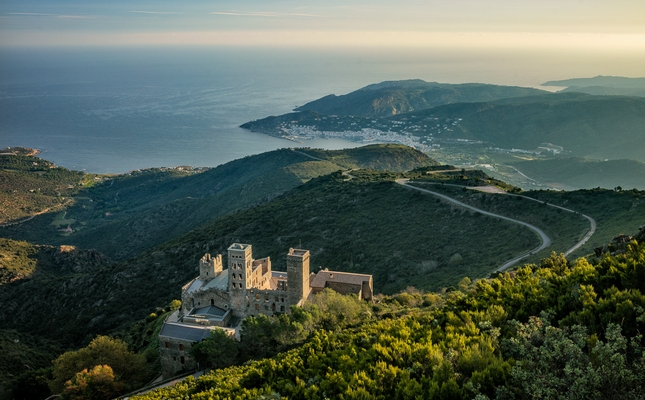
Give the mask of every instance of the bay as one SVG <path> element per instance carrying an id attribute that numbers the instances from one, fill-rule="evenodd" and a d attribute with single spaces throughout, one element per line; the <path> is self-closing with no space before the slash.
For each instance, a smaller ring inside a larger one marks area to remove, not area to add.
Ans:
<path id="1" fill-rule="evenodd" d="M 502 63 L 495 52 L 469 53 L 448 50 L 423 52 L 410 48 L 384 53 L 376 49 L 362 51 L 348 50 L 206 47 L 186 47 L 0 48 L 0 147 L 21 146 L 41 149 L 43 157 L 65 167 L 99 173 L 116 173 L 150 167 L 186 165 L 211 167 L 242 157 L 284 147 L 304 146 L 334 149 L 356 146 L 360 144 L 341 140 L 320 140 L 297 143 L 243 130 L 238 126 L 248 121 L 289 112 L 295 107 L 328 94 L 344 94 L 368 84 L 388 80 L 417 78 L 448 83 L 481 82 L 535 87 L 545 80 L 573 76 L 565 70 L 556 74 L 547 68 L 531 67 L 539 54 L 530 56 L 506 54 Z"/>
<path id="2" fill-rule="evenodd" d="M 325 93 L 324 87 L 314 88 L 305 77 L 286 73 L 279 58 L 268 64 L 256 54 L 252 56 L 236 51 L 197 49 L 184 50 L 130 49 L 62 49 L 64 50 L 14 51 L 2 60 L 0 94 L 0 145 L 33 147 L 42 150 L 41 156 L 65 167 L 99 173 L 114 173 L 149 167 L 182 165 L 213 166 L 248 155 L 285 147 L 302 146 L 337 148 L 357 146 L 353 142 L 327 140 L 297 143 L 247 131 L 238 127 L 241 123 L 268 115 L 288 112 L 297 104 Z"/>

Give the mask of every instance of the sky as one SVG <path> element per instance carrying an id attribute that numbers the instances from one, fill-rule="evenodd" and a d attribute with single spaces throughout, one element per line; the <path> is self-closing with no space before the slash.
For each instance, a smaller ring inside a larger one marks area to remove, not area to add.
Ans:
<path id="1" fill-rule="evenodd" d="M 344 54 L 375 54 L 382 65 L 413 55 L 424 56 L 423 65 L 442 63 L 439 54 L 451 63 L 461 59 L 459 66 L 476 74 L 480 68 L 498 71 L 499 78 L 484 74 L 480 77 L 462 76 L 463 80 L 484 79 L 513 84 L 581 76 L 614 75 L 633 77 L 645 77 L 645 0 L 324 0 L 227 0 L 211 1 L 189 0 L 178 1 L 158 0 L 0 0 L 0 58 L 10 49 L 20 48 L 152 47 L 197 45 L 240 49 L 249 48 L 344 52 Z M 525 76 L 523 80 L 503 78 L 507 71 L 513 71 L 513 76 Z"/>
<path id="2" fill-rule="evenodd" d="M 645 52 L 645 1 L 641 0 L 413 0 L 277 1 L 273 0 L 175 1 L 158 0 L 108 1 L 84 0 L 3 0 L 0 4 L 0 46 L 113 46 L 136 45 L 196 45 L 310 47 L 425 47 L 526 49 L 543 48 L 583 51 Z"/>

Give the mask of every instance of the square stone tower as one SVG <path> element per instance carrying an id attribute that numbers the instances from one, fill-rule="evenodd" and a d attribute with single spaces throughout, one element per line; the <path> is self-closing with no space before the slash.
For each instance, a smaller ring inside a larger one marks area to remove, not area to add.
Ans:
<path id="1" fill-rule="evenodd" d="M 233 243 L 228 249 L 228 290 L 232 309 L 238 314 L 236 316 L 245 316 L 245 311 L 247 307 L 247 289 L 251 286 L 250 282 L 252 274 L 252 267 L 253 263 L 252 254 L 252 246 L 248 244 Z"/>
<path id="2" fill-rule="evenodd" d="M 309 264 L 310 254 L 308 250 L 298 249 L 291 248 L 287 256 L 287 288 L 289 303 L 291 305 L 298 305 L 302 300 L 307 298 L 310 290 L 309 277 L 310 266 Z"/>
<path id="3" fill-rule="evenodd" d="M 222 255 L 218 254 L 216 257 L 212 257 L 209 253 L 206 253 L 200 260 L 199 264 L 200 276 L 199 278 L 205 281 L 212 279 L 215 275 L 223 270 Z"/>

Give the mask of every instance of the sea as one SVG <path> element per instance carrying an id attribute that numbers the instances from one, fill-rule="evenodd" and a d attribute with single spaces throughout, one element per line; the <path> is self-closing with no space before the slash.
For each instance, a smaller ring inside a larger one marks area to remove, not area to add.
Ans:
<path id="1" fill-rule="evenodd" d="M 501 64 L 495 54 L 463 54 L 443 51 L 427 52 L 409 50 L 382 52 L 377 49 L 361 51 L 347 50 L 209 47 L 0 48 L 0 148 L 21 146 L 39 149 L 42 157 L 64 167 L 95 173 L 120 173 L 150 167 L 191 165 L 197 167 L 213 167 L 241 157 L 287 147 L 313 147 L 336 149 L 359 146 L 359 143 L 340 140 L 312 140 L 299 143 L 241 129 L 240 125 L 248 121 L 289 112 L 295 107 L 329 94 L 345 94 L 369 84 L 387 80 L 414 79 L 452 83 L 477 82 L 536 87 L 543 81 L 575 76 L 562 71 L 559 75 L 546 73 L 528 58 L 506 56 Z"/>

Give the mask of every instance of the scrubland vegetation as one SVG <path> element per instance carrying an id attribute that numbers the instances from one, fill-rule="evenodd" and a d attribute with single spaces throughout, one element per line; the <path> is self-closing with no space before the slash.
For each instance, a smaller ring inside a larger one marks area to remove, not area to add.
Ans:
<path id="1" fill-rule="evenodd" d="M 336 318 L 331 325 L 315 318 L 316 307 L 277 317 L 246 320 L 243 332 L 249 332 L 262 356 L 272 355 L 267 349 L 288 347 L 289 338 L 306 337 L 303 345 L 266 359 L 215 371 L 198 379 L 189 378 L 171 388 L 162 389 L 137 397 L 143 399 L 182 398 L 206 399 L 231 398 L 351 398 L 505 399 L 544 398 L 638 399 L 645 395 L 642 383 L 645 376 L 645 348 L 641 332 L 645 327 L 645 297 L 641 291 L 645 284 L 645 244 L 634 239 L 622 254 L 604 256 L 593 263 L 582 258 L 571 262 L 555 254 L 536 265 L 526 265 L 515 272 L 473 282 L 464 278 L 457 289 L 447 292 L 426 294 L 413 290 L 381 298 L 378 303 L 362 309 L 360 318 L 345 318 L 342 311 L 326 310 L 327 318 Z M 240 348 L 248 345 L 243 337 Z"/>
<path id="2" fill-rule="evenodd" d="M 377 295 L 374 305 L 328 292 L 289 314 L 249 318 L 242 323 L 241 343 L 217 335 L 194 347 L 194 356 L 218 372 L 143 396 L 147 398 L 181 397 L 202 398 L 491 398 L 570 398 L 578 392 L 584 398 L 641 398 L 645 367 L 643 357 L 645 242 L 644 232 L 607 245 L 615 235 L 636 233 L 645 220 L 645 192 L 616 188 L 569 192 L 535 191 L 521 193 L 537 200 L 476 192 L 463 187 L 493 185 L 518 194 L 520 190 L 479 172 L 438 165 L 423 154 L 401 146 L 374 146 L 340 152 L 286 149 L 230 163 L 215 169 L 151 169 L 120 176 L 96 177 L 42 164 L 46 171 L 31 171 L 35 157 L 5 156 L 17 165 L 12 171 L 51 183 L 49 197 L 73 201 L 23 224 L 3 228 L 0 249 L 0 342 L 3 357 L 0 396 L 15 399 L 45 397 L 53 390 L 69 398 L 108 398 L 145 384 L 159 368 L 157 335 L 164 319 L 177 305 L 181 286 L 195 276 L 199 258 L 206 252 L 221 253 L 233 242 L 252 243 L 255 257 L 270 256 L 275 270 L 285 269 L 284 255 L 291 246 L 311 249 L 312 267 L 373 274 Z M 531 264 L 492 278 L 490 272 L 507 260 L 539 244 L 537 236 L 520 226 L 472 212 L 393 183 L 404 177 L 480 208 L 540 226 L 553 240 L 554 254 L 535 254 Z M 585 234 L 589 223 L 577 213 L 591 215 L 598 223 L 597 233 L 577 254 L 589 257 L 568 261 L 559 255 Z M 135 368 L 129 373 L 108 358 L 87 356 L 105 344 Z M 63 236 L 55 230 L 64 221 L 73 221 L 74 235 Z M 545 202 L 573 209 L 573 214 L 546 206 Z M 103 246 L 118 262 L 90 248 Z M 24 203 L 34 204 L 31 191 Z M 74 176 L 77 183 L 62 185 Z M 357 169 L 367 166 L 389 170 Z M 347 175 L 337 170 L 354 169 Z"/>

